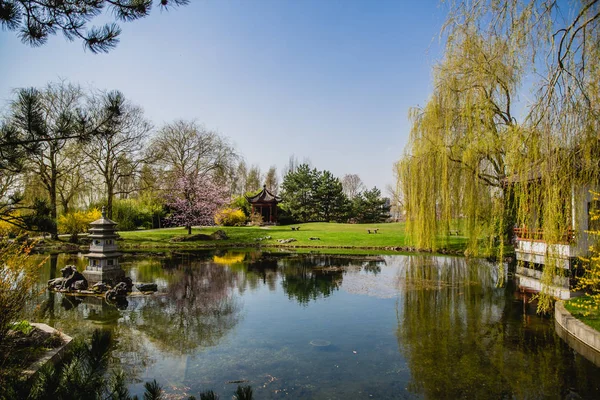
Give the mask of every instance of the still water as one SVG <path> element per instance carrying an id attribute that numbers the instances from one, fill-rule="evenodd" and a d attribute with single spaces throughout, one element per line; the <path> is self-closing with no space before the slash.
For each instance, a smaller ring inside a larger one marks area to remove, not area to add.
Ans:
<path id="1" fill-rule="evenodd" d="M 526 398 L 600 398 L 600 369 L 573 351 L 555 333 L 553 319 L 536 316 L 534 305 L 522 300 L 510 277 L 495 265 L 481 260 L 426 256 L 333 256 L 327 255 L 231 251 L 220 252 L 126 255 L 121 264 L 134 281 L 158 283 L 158 294 L 129 297 L 126 304 L 112 305 L 93 297 L 78 298 L 43 292 L 33 312 L 37 318 L 74 335 L 100 328 L 111 329 L 119 342 L 112 357 L 130 375 L 132 393 L 142 393 L 143 382 L 156 379 L 173 398 L 181 398 L 211 389 L 227 400 L 239 384 L 252 385 L 256 399 L 298 398 L 307 399 L 465 398 L 469 399 Z M 68 263 L 83 268 L 84 260 L 73 255 L 63 255 L 47 260 L 42 283 L 60 274 L 59 269 Z"/>

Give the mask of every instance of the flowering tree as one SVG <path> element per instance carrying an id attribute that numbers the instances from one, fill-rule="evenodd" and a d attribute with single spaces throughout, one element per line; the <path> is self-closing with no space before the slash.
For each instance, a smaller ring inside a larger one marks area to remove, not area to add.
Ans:
<path id="1" fill-rule="evenodd" d="M 180 177 L 174 184 L 172 189 L 166 194 L 166 202 L 171 210 L 171 214 L 167 219 L 170 224 L 176 226 L 185 226 L 188 230 L 188 234 L 191 234 L 191 227 L 194 225 L 214 225 L 214 217 L 218 210 L 227 203 L 227 189 L 219 186 L 207 176 L 199 176 L 189 175 Z"/>

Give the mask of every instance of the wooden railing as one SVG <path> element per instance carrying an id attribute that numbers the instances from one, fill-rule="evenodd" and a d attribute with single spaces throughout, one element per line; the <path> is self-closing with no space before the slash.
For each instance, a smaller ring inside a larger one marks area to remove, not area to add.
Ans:
<path id="1" fill-rule="evenodd" d="M 539 229 L 518 228 L 514 228 L 515 237 L 519 240 L 524 240 L 541 242 L 545 242 L 543 230 Z M 575 232 L 573 229 L 569 229 L 560 237 L 559 243 L 563 243 L 567 244 L 571 243 L 575 241 Z"/>

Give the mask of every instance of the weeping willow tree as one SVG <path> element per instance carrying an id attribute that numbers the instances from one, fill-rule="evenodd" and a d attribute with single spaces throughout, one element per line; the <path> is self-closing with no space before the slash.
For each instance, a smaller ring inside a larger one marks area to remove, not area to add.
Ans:
<path id="1" fill-rule="evenodd" d="M 444 27 L 445 53 L 433 71 L 434 90 L 426 106 L 411 110 L 412 128 L 408 145 L 398 167 L 407 216 L 407 236 L 415 247 L 434 250 L 441 244 L 438 238 L 455 226 L 469 238 L 467 254 L 490 254 L 509 242 L 513 226 L 527 227 L 529 231 L 541 229 L 549 251 L 543 282 L 549 283 L 556 272 L 552 245 L 567 241 L 566 232 L 574 225 L 575 205 L 570 198 L 598 184 L 600 154 L 598 116 L 600 39 L 597 28 L 600 17 L 600 1 L 574 1 L 562 10 L 556 1 L 492 0 L 473 2 L 465 1 L 451 4 L 448 19 Z M 547 310 L 549 295 L 543 291 L 539 308 Z M 530 100 L 526 102 L 519 99 L 528 91 Z"/>

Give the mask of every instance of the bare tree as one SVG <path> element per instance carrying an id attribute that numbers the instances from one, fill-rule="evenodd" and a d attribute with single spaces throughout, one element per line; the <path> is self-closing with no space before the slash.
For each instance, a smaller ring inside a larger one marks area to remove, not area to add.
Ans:
<path id="1" fill-rule="evenodd" d="M 95 95 L 90 98 L 92 116 L 87 120 L 88 128 L 94 132 L 93 140 L 84 148 L 84 152 L 102 176 L 107 200 L 107 217 L 112 218 L 112 208 L 117 186 L 122 179 L 126 179 L 138 171 L 138 167 L 145 161 L 143 153 L 144 145 L 148 134 L 151 129 L 151 125 L 145 118 L 142 109 L 126 100 L 122 93 L 115 91 Z"/>
<path id="2" fill-rule="evenodd" d="M 189 176 L 195 178 L 209 175 L 213 178 L 229 176 L 238 157 L 233 147 L 226 138 L 216 132 L 208 130 L 194 121 L 179 120 L 162 127 L 151 143 L 151 152 L 157 157 L 160 167 L 171 177 L 178 177 Z"/>
<path id="3" fill-rule="evenodd" d="M 255 191 L 261 188 L 262 176 L 263 176 L 259 166 L 257 165 L 252 165 L 248 171 L 246 179 L 246 183 L 244 192 L 250 192 Z"/>
<path id="4" fill-rule="evenodd" d="M 361 192 L 365 190 L 366 188 L 359 176 L 356 174 L 346 174 L 342 179 L 342 184 L 344 193 L 349 199 L 353 199 L 355 197 Z"/>
<path id="5" fill-rule="evenodd" d="M 267 172 L 266 175 L 265 180 L 265 184 L 270 191 L 275 194 L 279 193 L 278 192 L 279 186 L 279 181 L 276 168 L 275 166 L 271 166 Z"/>

